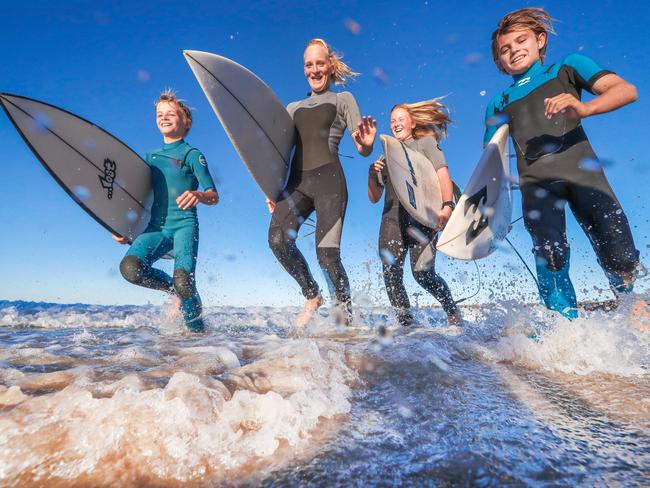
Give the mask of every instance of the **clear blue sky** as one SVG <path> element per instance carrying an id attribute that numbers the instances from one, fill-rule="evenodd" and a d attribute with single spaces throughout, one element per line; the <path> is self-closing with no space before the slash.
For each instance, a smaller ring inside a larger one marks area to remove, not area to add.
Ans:
<path id="1" fill-rule="evenodd" d="M 525 6 L 543 6 L 559 21 L 547 55 L 550 62 L 571 52 L 582 51 L 638 86 L 640 101 L 617 112 L 584 121 L 587 132 L 631 221 L 638 248 L 646 258 L 650 226 L 647 215 L 648 153 L 648 94 L 650 90 L 650 62 L 647 38 L 649 7 L 641 1 L 561 2 L 408 1 L 288 2 L 209 2 L 121 1 L 3 2 L 3 65 L 0 91 L 28 96 L 61 106 L 107 129 L 141 154 L 161 144 L 151 104 L 163 87 L 172 87 L 196 109 L 194 127 L 187 140 L 205 153 L 223 199 L 217 207 L 202 207 L 198 283 L 207 305 L 281 305 L 301 303 L 298 286 L 279 267 L 265 242 L 269 220 L 262 196 L 225 135 L 183 57 L 182 49 L 204 50 L 224 55 L 246 66 L 265 80 L 285 103 L 305 97 L 308 87 L 302 73 L 302 51 L 309 38 L 322 37 L 329 41 L 362 76 L 349 87 L 364 113 L 378 117 L 380 132 L 389 133 L 387 111 L 395 103 L 447 95 L 455 123 L 443 145 L 453 178 L 463 186 L 481 152 L 484 109 L 490 98 L 511 81 L 497 71 L 490 58 L 490 34 L 503 13 Z M 4 153 L 0 216 L 2 222 L 0 299 L 15 299 L 95 303 L 160 303 L 161 295 L 126 283 L 116 270 L 126 248 L 118 245 L 58 187 L 23 142 L 5 115 L 1 114 L 0 132 Z M 380 153 L 379 143 L 370 159 L 357 156 L 347 134 L 340 153 L 356 157 L 343 160 L 350 195 L 341 251 L 355 290 L 366 290 L 370 297 L 385 302 L 385 293 L 377 278 L 380 268 L 376 246 L 382 205 L 371 205 L 366 196 L 366 168 Z M 485 290 L 476 298 L 487 301 L 490 288 L 505 283 L 507 296 L 532 299 L 533 285 L 512 253 L 500 252 L 481 262 Z M 586 240 L 571 217 L 568 231 L 573 244 L 572 276 L 581 296 L 605 282 Z M 475 289 L 473 266 L 439 256 L 438 269 L 451 282 L 458 273 L 470 275 L 451 284 L 458 298 Z M 531 265 L 529 236 L 519 222 L 510 236 Z M 316 264 L 312 237 L 299 242 L 323 287 L 325 282 Z M 349 28 L 349 18 L 361 26 L 358 34 Z M 420 291 L 406 272 L 409 291 Z M 513 218 L 521 215 L 517 194 Z M 383 82 L 374 74 L 379 69 L 387 75 Z"/>

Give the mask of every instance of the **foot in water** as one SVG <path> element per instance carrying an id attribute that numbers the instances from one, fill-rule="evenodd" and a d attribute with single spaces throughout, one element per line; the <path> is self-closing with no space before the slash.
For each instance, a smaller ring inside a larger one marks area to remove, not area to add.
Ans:
<path id="1" fill-rule="evenodd" d="M 304 305 L 302 310 L 298 316 L 295 322 L 295 327 L 305 327 L 309 322 L 312 318 L 316 311 L 323 305 L 324 301 L 321 295 L 318 295 L 315 297 L 307 300 Z"/>
<path id="2" fill-rule="evenodd" d="M 632 306 L 631 315 L 631 324 L 638 330 L 643 332 L 650 333 L 650 305 L 644 300 L 639 300 Z"/>
<path id="3" fill-rule="evenodd" d="M 183 300 L 173 292 L 170 296 L 172 302 L 170 307 L 167 312 L 167 316 L 169 320 L 176 321 L 183 317 L 183 318 L 187 315 L 192 316 L 192 314 L 196 315 L 196 311 L 194 311 L 196 304 L 194 300 Z M 200 315 L 190 320 L 186 320 L 185 324 L 188 330 L 192 332 L 205 332 L 205 325 L 201 316 Z"/>
<path id="4" fill-rule="evenodd" d="M 458 326 L 462 324 L 462 316 L 460 312 L 460 310 L 456 310 L 455 312 L 447 314 L 448 324 L 451 326 Z"/>

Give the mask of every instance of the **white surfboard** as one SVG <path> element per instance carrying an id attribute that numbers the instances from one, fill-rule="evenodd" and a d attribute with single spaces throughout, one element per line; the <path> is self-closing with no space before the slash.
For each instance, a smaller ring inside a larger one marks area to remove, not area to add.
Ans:
<path id="1" fill-rule="evenodd" d="M 408 148 L 398 140 L 390 136 L 382 135 L 380 137 L 386 159 L 386 165 L 396 194 L 401 204 L 415 220 L 428 227 L 432 228 L 436 227 L 438 220 L 438 214 L 442 206 L 442 196 L 438 178 L 432 162 L 424 155 Z"/>
<path id="2" fill-rule="evenodd" d="M 451 257 L 464 260 L 473 260 L 488 256 L 507 235 L 511 220 L 512 208 L 512 198 L 508 143 L 509 130 L 508 125 L 502 125 L 496 132 L 485 149 L 456 207 L 438 240 L 437 249 Z"/>
<path id="3" fill-rule="evenodd" d="M 206 52 L 185 50 L 184 55 L 213 109 L 238 153 L 257 183 L 268 198 L 275 202 L 286 185 L 289 172 L 291 154 L 295 141 L 295 128 L 291 117 L 277 97 L 267 85 L 252 72 L 230 59 Z"/>
<path id="4" fill-rule="evenodd" d="M 50 174 L 77 204 L 110 232 L 125 237 L 132 242 L 146 227 L 150 219 L 150 210 L 153 198 L 150 167 L 132 149 L 103 129 L 80 117 L 52 105 L 25 97 L 0 93 L 0 102 L 12 122 L 27 144 Z"/>

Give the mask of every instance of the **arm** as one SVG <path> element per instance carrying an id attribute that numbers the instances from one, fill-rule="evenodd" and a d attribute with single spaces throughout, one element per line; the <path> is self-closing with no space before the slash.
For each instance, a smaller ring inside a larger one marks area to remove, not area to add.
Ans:
<path id="1" fill-rule="evenodd" d="M 567 111 L 570 117 L 577 118 L 583 118 L 613 111 L 637 100 L 638 96 L 636 87 L 615 74 L 607 74 L 595 82 L 593 86 L 593 91 L 599 96 L 587 102 L 582 102 L 571 94 L 565 93 L 545 100 L 545 113 L 548 119 L 562 111 Z"/>
<path id="2" fill-rule="evenodd" d="M 370 202 L 374 204 L 379 201 L 383 193 L 384 189 L 383 185 L 380 181 L 380 175 L 382 171 L 385 166 L 385 162 L 381 158 L 370 165 L 368 172 L 368 195 Z"/>
<path id="3" fill-rule="evenodd" d="M 207 205 L 215 205 L 220 200 L 212 177 L 209 171 L 205 157 L 198 151 L 193 150 L 187 158 L 188 163 L 199 183 L 204 189 L 204 191 L 186 191 L 177 197 L 176 201 L 180 209 L 185 210 L 195 207 L 200 203 Z"/>
<path id="4" fill-rule="evenodd" d="M 437 169 L 436 172 L 439 180 L 441 191 L 442 202 L 453 201 L 453 186 L 447 166 Z M 452 208 L 448 206 L 444 206 L 438 214 L 438 228 L 441 229 L 447 224 L 452 212 Z"/>
<path id="5" fill-rule="evenodd" d="M 337 109 L 342 117 L 343 115 L 347 127 L 355 144 L 357 150 L 362 156 L 367 157 L 372 153 L 374 141 L 376 136 L 376 121 L 370 116 L 361 117 L 359 108 L 352 94 L 348 92 L 342 92 L 337 95 Z"/>

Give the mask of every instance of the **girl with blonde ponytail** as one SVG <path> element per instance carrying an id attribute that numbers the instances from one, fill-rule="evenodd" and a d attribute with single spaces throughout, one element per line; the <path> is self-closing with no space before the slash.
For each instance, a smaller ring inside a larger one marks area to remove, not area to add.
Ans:
<path id="1" fill-rule="evenodd" d="M 461 320 L 460 312 L 445 281 L 435 271 L 435 260 L 437 233 L 447 222 L 455 205 L 453 199 L 453 186 L 444 156 L 438 144 L 447 134 L 447 128 L 451 121 L 447 107 L 437 98 L 410 104 L 397 104 L 391 109 L 390 126 L 394 136 L 407 147 L 421 153 L 429 159 L 440 183 L 443 203 L 438 216 L 439 227 L 435 229 L 424 226 L 411 217 L 398 200 L 382 157 L 370 166 L 368 178 L 368 196 L 372 203 L 378 202 L 385 188 L 385 200 L 379 236 L 379 249 L 382 260 L 384 280 L 390 303 L 395 308 L 399 322 L 406 327 L 413 323 L 409 300 L 403 281 L 403 269 L 406 253 L 410 252 L 411 269 L 415 280 L 441 303 L 450 324 L 459 324 Z"/>
<path id="2" fill-rule="evenodd" d="M 340 258 L 340 242 L 347 201 L 346 181 L 338 155 L 338 146 L 347 127 L 359 153 L 364 157 L 371 154 L 376 134 L 376 123 L 371 116 L 361 117 L 357 103 L 350 92 L 331 92 L 331 84 L 344 84 L 358 75 L 342 61 L 342 56 L 335 52 L 323 39 L 312 39 L 305 48 L 303 70 L 311 91 L 306 99 L 289 104 L 287 108 L 295 123 L 297 135 L 297 142 L 287 186 L 277 202 L 266 201 L 272 216 L 269 232 L 269 244 L 277 259 L 292 277 L 298 282 L 307 301 L 295 325 L 304 326 L 323 303 L 321 292 L 295 242 L 300 226 L 315 211 L 317 215 L 315 238 L 317 256 L 337 303 L 337 315 L 342 323 L 349 324 L 351 319 L 350 289 L 348 278 Z"/>

